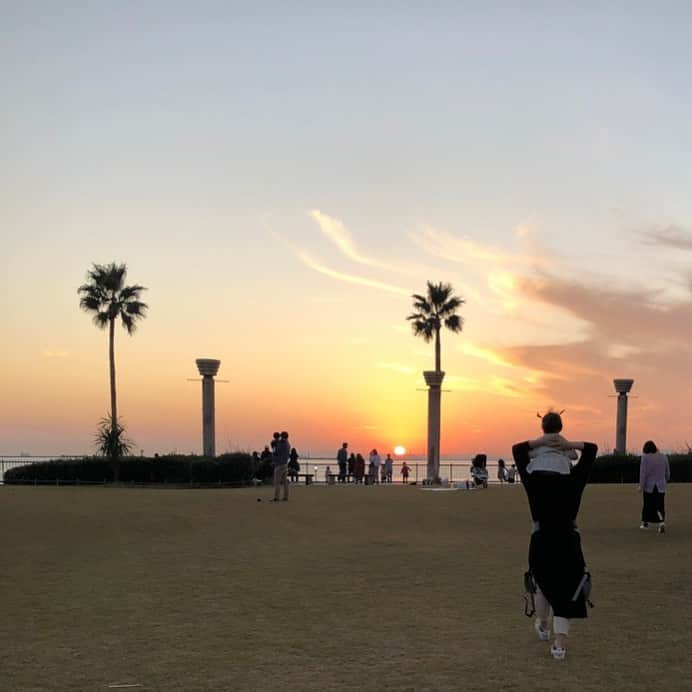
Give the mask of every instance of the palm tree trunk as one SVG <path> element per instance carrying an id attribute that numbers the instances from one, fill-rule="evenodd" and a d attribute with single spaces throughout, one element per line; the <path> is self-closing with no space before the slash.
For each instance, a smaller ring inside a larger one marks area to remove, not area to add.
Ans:
<path id="1" fill-rule="evenodd" d="M 435 332 L 435 371 L 441 371 L 441 351 L 440 334 L 440 330 L 438 327 Z"/>
<path id="2" fill-rule="evenodd" d="M 109 326 L 109 356 L 110 378 L 111 414 L 111 429 L 112 437 L 115 441 L 117 433 L 117 408 L 116 385 L 115 362 L 114 343 L 115 323 L 115 319 L 111 319 Z M 112 458 L 114 466 L 114 482 L 118 483 L 119 477 L 119 469 L 117 456 L 115 453 Z"/>
<path id="3" fill-rule="evenodd" d="M 111 318 L 109 328 L 109 355 L 110 377 L 111 416 L 111 425 L 113 430 L 115 430 L 117 425 L 117 409 L 116 392 L 115 369 L 114 339 L 115 325 L 115 320 Z"/>

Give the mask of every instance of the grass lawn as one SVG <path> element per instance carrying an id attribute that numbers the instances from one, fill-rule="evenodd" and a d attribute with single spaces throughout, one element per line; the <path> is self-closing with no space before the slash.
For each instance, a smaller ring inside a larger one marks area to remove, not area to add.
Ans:
<path id="1" fill-rule="evenodd" d="M 0 690 L 106 690 L 113 684 L 142 684 L 139 690 L 692 690 L 692 550 L 692 484 L 671 486 L 667 498 L 670 531 L 664 536 L 638 530 L 640 496 L 633 486 L 589 486 L 585 493 L 580 520 L 585 555 L 594 576 L 594 608 L 588 621 L 574 621 L 567 661 L 554 662 L 522 612 L 522 575 L 525 569 L 529 527 L 526 501 L 522 487 L 492 487 L 485 491 L 434 493 L 415 487 L 295 487 L 289 503 L 268 504 L 270 490 L 182 490 L 102 488 L 0 487 L 0 584 L 3 601 L 0 619 Z"/>

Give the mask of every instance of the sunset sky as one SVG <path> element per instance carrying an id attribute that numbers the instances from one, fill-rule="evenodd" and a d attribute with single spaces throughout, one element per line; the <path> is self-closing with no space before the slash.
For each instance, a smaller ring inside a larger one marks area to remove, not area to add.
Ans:
<path id="1" fill-rule="evenodd" d="M 344 439 L 357 451 L 425 448 L 426 404 L 422 371 L 433 367 L 433 347 L 410 333 L 411 293 L 424 291 L 426 280 L 450 282 L 463 299 L 464 331 L 442 336 L 444 371 L 442 455 L 508 455 L 512 442 L 538 434 L 537 410 L 565 409 L 565 434 L 612 449 L 615 433 L 614 377 L 634 377 L 627 446 L 636 452 L 649 437 L 668 450 L 691 445 L 692 357 L 692 8 L 684 3 L 533 3 L 359 3 L 213 2 L 18 2 L 1 2 L 0 211 L 0 307 L 5 321 L 0 344 L 0 454 L 90 453 L 97 420 L 109 411 L 107 338 L 79 308 L 77 291 L 91 263 L 127 262 L 129 283 L 145 284 L 149 315 L 132 339 L 120 328 L 116 336 L 119 410 L 138 451 L 201 451 L 201 393 L 194 358 L 221 359 L 217 391 L 217 451 L 261 448 L 274 429 L 287 429 L 300 453 L 333 455 Z"/>

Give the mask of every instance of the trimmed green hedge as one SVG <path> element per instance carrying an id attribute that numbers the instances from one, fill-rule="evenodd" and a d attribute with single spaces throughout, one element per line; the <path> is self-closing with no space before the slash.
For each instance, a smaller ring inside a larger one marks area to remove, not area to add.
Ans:
<path id="1" fill-rule="evenodd" d="M 125 483 L 155 484 L 160 483 L 185 484 L 213 484 L 250 485 L 258 470 L 250 454 L 240 453 L 230 453 L 214 458 L 208 458 L 199 456 L 167 455 L 156 457 L 126 457 L 120 460 L 120 482 Z M 75 460 L 60 459 L 14 467 L 4 473 L 5 484 L 62 482 L 69 483 L 109 483 L 113 481 L 113 463 L 102 457 L 89 457 Z"/>
<path id="2" fill-rule="evenodd" d="M 589 479 L 589 483 L 638 483 L 639 477 L 640 456 L 630 455 L 611 455 L 597 457 Z M 692 482 L 692 454 L 669 454 L 669 458 L 671 474 L 671 482 Z"/>

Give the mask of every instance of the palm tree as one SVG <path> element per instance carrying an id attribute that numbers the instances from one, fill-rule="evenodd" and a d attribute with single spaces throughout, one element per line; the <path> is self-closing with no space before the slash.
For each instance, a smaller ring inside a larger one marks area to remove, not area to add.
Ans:
<path id="1" fill-rule="evenodd" d="M 416 336 L 422 336 L 425 341 L 430 342 L 434 337 L 435 343 L 435 371 L 441 371 L 441 357 L 440 332 L 443 325 L 455 334 L 463 330 L 463 318 L 456 314 L 457 309 L 466 302 L 459 297 L 453 295 L 452 285 L 444 282 L 436 283 L 427 281 L 427 296 L 413 294 L 415 312 L 408 316 L 407 320 L 412 322 L 413 331 Z"/>
<path id="2" fill-rule="evenodd" d="M 127 270 L 126 265 L 113 263 L 106 265 L 99 265 L 94 263 L 87 273 L 88 282 L 79 287 L 78 292 L 80 296 L 80 309 L 93 314 L 93 320 L 96 326 L 102 329 L 109 328 L 110 399 L 111 398 L 110 425 L 112 438 L 116 442 L 123 430 L 118 421 L 117 408 L 114 341 L 115 335 L 115 324 L 119 317 L 129 336 L 136 330 L 137 321 L 145 317 L 148 306 L 140 300 L 140 295 L 146 288 L 140 285 L 124 286 Z M 112 455 L 115 463 L 115 480 L 117 481 L 117 468 L 118 446 L 114 443 Z"/>
<path id="3" fill-rule="evenodd" d="M 406 318 L 412 323 L 414 335 L 421 335 L 426 342 L 435 339 L 435 370 L 423 372 L 428 387 L 428 435 L 427 458 L 427 482 L 436 484 L 440 482 L 439 466 L 440 462 L 441 384 L 445 373 L 441 371 L 441 357 L 440 332 L 443 326 L 454 332 L 462 331 L 463 319 L 455 312 L 465 301 L 453 295 L 452 285 L 441 282 L 437 284 L 427 281 L 427 296 L 413 294 L 415 312 Z"/>

